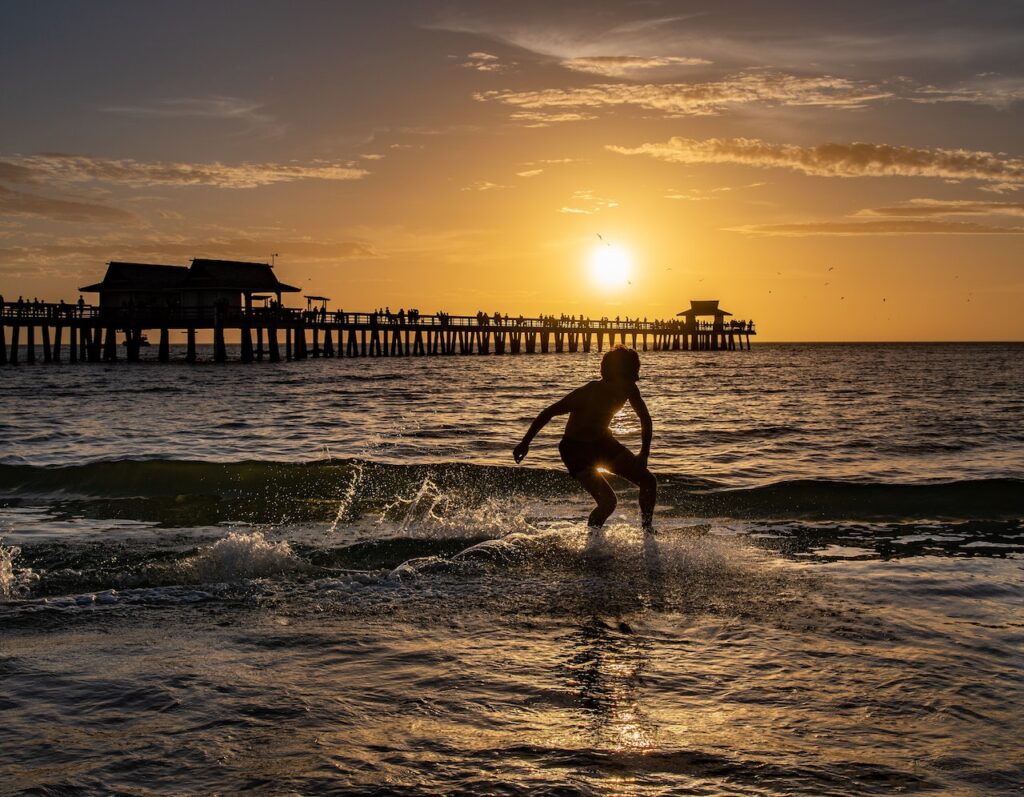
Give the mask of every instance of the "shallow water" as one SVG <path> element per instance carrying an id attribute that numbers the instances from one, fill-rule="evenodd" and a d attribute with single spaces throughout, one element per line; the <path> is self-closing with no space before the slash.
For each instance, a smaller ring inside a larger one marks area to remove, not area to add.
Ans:
<path id="1" fill-rule="evenodd" d="M 644 356 L 644 388 L 657 428 L 652 464 L 660 479 L 657 537 L 639 533 L 634 491 L 620 484 L 620 508 L 602 535 L 583 527 L 588 502 L 556 467 L 555 428 L 537 438 L 525 467 L 511 466 L 508 452 L 539 408 L 596 370 L 595 355 L 298 362 L 276 366 L 71 366 L 5 369 L 0 377 L 0 792 L 151 794 L 239 793 L 766 794 L 1021 794 L 1024 603 L 1024 346 L 987 346 L 761 346 L 748 353 L 653 353 Z M 636 419 L 623 415 L 616 425 L 627 444 L 638 444 Z"/>

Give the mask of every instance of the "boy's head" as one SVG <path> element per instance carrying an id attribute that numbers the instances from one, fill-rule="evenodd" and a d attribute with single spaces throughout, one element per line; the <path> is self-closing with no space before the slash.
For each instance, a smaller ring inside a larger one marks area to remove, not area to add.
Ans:
<path id="1" fill-rule="evenodd" d="M 614 381 L 621 381 L 636 382 L 639 378 L 640 360 L 637 352 L 620 344 L 603 355 L 601 363 L 601 375 L 603 379 Z"/>

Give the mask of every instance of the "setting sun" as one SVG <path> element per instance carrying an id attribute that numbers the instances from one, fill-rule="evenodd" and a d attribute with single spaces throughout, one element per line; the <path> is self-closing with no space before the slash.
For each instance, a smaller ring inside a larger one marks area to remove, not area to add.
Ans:
<path id="1" fill-rule="evenodd" d="M 590 274 L 595 283 L 602 287 L 613 288 L 625 285 L 629 279 L 632 263 L 631 254 L 625 249 L 618 246 L 603 245 L 597 247 L 592 251 L 589 261 Z"/>

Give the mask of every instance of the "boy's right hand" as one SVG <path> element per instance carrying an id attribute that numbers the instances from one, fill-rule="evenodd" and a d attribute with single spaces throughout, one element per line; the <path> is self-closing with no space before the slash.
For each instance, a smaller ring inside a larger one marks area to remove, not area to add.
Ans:
<path id="1" fill-rule="evenodd" d="M 513 450 L 513 458 L 518 465 L 526 456 L 529 450 L 529 444 L 524 441 L 517 445 Z"/>

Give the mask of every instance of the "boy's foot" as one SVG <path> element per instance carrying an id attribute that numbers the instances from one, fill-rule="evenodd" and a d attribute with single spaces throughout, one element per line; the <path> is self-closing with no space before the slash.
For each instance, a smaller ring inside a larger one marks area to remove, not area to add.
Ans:
<path id="1" fill-rule="evenodd" d="M 652 523 L 647 523 L 642 526 L 643 531 L 645 535 L 649 535 L 653 536 L 657 534 Z"/>

